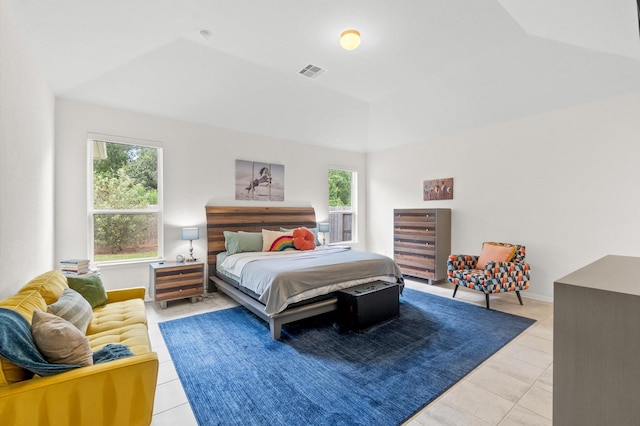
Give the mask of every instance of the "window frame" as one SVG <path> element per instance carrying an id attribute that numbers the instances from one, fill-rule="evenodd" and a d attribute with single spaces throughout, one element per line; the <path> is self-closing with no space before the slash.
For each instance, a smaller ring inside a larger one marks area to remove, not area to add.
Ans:
<path id="1" fill-rule="evenodd" d="M 163 191 L 163 144 L 159 141 L 148 140 L 93 133 L 87 133 L 87 237 L 88 257 L 93 264 L 104 266 L 113 265 L 155 262 L 164 258 Z M 133 209 L 94 209 L 94 172 L 93 168 L 94 154 L 94 141 L 136 146 L 156 149 L 157 159 L 157 204 L 155 208 Z M 95 237 L 94 216 L 99 214 L 152 214 L 157 216 L 157 242 L 158 248 L 156 257 L 135 258 L 123 260 L 105 261 L 95 261 Z"/>
<path id="2" fill-rule="evenodd" d="M 349 240 L 334 241 L 331 237 L 328 244 L 353 244 L 358 242 L 358 229 L 357 225 L 358 209 L 357 205 L 358 189 L 358 170 L 354 168 L 342 166 L 329 165 L 327 173 L 327 185 L 329 185 L 329 175 L 332 170 L 347 172 L 351 173 L 351 209 L 341 211 L 341 213 L 351 213 L 351 239 Z M 329 221 L 331 224 L 331 206 L 329 206 L 329 199 L 327 199 Z M 333 236 L 333 227 L 329 234 Z"/>

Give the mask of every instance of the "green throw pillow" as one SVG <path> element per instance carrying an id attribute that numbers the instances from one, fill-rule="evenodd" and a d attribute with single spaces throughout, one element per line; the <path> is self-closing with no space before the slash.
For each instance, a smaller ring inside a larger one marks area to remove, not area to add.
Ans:
<path id="1" fill-rule="evenodd" d="M 262 233 L 246 232 L 241 231 L 239 232 L 224 231 L 225 241 L 225 249 L 229 255 L 245 252 L 258 252 L 262 251 L 263 240 Z"/>
<path id="2" fill-rule="evenodd" d="M 79 293 L 88 301 L 92 308 L 102 306 L 108 303 L 108 297 L 104 288 L 103 284 L 99 275 L 91 274 L 75 276 L 68 276 L 67 279 L 69 287 Z"/>

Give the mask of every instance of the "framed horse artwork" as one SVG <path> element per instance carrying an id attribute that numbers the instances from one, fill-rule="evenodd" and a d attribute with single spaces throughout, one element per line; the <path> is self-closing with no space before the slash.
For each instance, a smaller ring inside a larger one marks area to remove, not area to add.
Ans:
<path id="1" fill-rule="evenodd" d="M 266 163 L 262 162 L 241 160 L 236 160 L 236 169 L 235 200 L 283 201 L 284 201 L 284 165 Z"/>

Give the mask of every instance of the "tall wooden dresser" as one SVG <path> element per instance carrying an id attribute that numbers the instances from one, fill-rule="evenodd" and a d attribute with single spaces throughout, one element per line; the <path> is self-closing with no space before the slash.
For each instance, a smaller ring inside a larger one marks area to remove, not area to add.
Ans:
<path id="1" fill-rule="evenodd" d="M 445 279 L 447 275 L 447 259 L 451 252 L 451 209 L 394 209 L 394 259 L 398 264 L 405 275 L 426 279 L 431 283 Z"/>

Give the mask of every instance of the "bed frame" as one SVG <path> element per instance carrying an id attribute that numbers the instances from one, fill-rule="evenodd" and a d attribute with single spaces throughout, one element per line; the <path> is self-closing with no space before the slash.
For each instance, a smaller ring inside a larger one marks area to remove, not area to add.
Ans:
<path id="1" fill-rule="evenodd" d="M 332 297 L 303 305 L 298 304 L 272 316 L 265 313 L 265 305 L 227 282 L 216 275 L 216 257 L 218 253 L 225 251 L 223 231 L 234 231 L 259 232 L 263 229 L 275 230 L 279 231 L 281 227 L 292 228 L 304 226 L 308 228 L 317 227 L 315 212 L 312 207 L 256 207 L 234 206 L 206 206 L 207 226 L 207 246 L 209 281 L 213 286 L 208 288 L 209 292 L 217 289 L 228 295 L 262 319 L 269 323 L 271 338 L 280 339 L 282 325 L 310 317 L 337 310 L 337 297 Z"/>

